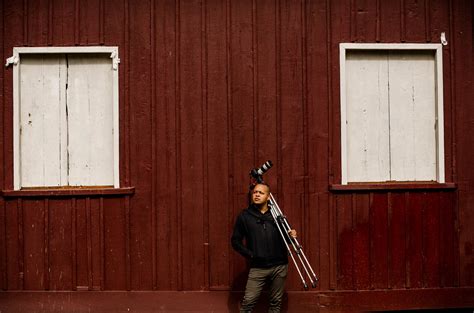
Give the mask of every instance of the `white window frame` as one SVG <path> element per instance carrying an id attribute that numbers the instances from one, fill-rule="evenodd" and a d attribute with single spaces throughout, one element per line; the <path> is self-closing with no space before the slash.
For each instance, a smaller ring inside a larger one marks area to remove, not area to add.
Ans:
<path id="1" fill-rule="evenodd" d="M 346 58 L 348 50 L 365 50 L 369 51 L 378 50 L 430 50 L 435 52 L 435 57 L 436 71 L 435 75 L 436 81 L 436 100 L 437 128 L 436 132 L 437 146 L 437 183 L 445 183 L 444 142 L 443 85 L 442 44 L 400 44 L 396 43 L 390 44 L 347 43 L 340 43 L 340 84 L 341 118 L 341 184 L 348 185 L 347 174 L 348 165 L 347 154 L 347 129 L 346 125 L 347 113 L 346 84 Z"/>
<path id="2" fill-rule="evenodd" d="M 112 81 L 113 87 L 112 95 L 113 99 L 113 129 L 114 179 L 114 188 L 120 188 L 119 169 L 119 116 L 118 65 L 120 61 L 118 55 L 118 47 L 114 46 L 101 46 L 71 47 L 15 47 L 13 50 L 13 56 L 7 59 L 7 64 L 13 64 L 13 144 L 14 190 L 21 190 L 20 143 L 20 72 L 19 63 L 21 63 L 21 55 L 30 54 L 65 54 L 84 53 L 82 54 L 93 53 L 95 54 L 100 53 L 109 54 L 111 59 L 111 63 L 113 67 Z"/>

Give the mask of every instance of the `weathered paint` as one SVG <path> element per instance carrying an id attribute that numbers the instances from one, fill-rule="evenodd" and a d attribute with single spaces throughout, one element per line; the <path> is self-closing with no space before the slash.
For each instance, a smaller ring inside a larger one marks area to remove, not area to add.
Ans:
<path id="1" fill-rule="evenodd" d="M 228 290 L 242 290 L 245 279 L 245 263 L 228 245 L 234 217 L 245 204 L 249 170 L 270 158 L 277 165 L 266 175 L 277 200 L 300 235 L 305 251 L 321 279 L 318 290 L 302 294 L 303 299 L 320 305 L 320 309 L 341 308 L 390 309 L 473 305 L 474 259 L 470 249 L 474 239 L 472 204 L 474 193 L 472 106 L 472 1 L 394 1 L 359 1 L 353 0 L 296 2 L 284 1 L 117 1 L 104 0 L 77 2 L 38 1 L 2 1 L 0 22 L 6 31 L 0 33 L 0 55 L 5 60 L 16 46 L 118 45 L 120 58 L 120 186 L 135 186 L 135 194 L 86 194 L 42 193 L 30 198 L 7 192 L 0 200 L 0 286 L 5 290 L 109 290 L 210 291 L 213 296 L 224 290 L 226 304 L 234 308 L 239 298 L 226 295 Z M 396 188 L 360 191 L 328 189 L 328 185 L 341 183 L 339 68 L 339 42 L 438 43 L 441 30 L 447 33 L 448 45 L 443 48 L 446 182 L 456 182 L 458 189 L 417 189 L 409 185 Z M 12 67 L 0 70 L 0 91 L 2 131 L 0 138 L 0 184 L 3 190 L 13 190 L 13 96 Z M 290 291 L 302 290 L 294 269 L 287 284 Z M 204 297 L 185 300 L 180 292 L 170 297 L 177 301 L 222 301 Z M 96 302 L 108 301 L 99 291 Z M 121 297 L 113 303 L 131 303 Z M 290 292 L 288 305 L 296 298 Z"/>
<path id="2" fill-rule="evenodd" d="M 109 54 L 54 54 L 43 55 L 31 54 L 22 54 L 18 72 L 20 100 L 17 104 L 19 113 L 19 172 L 17 185 L 22 187 L 83 186 L 114 186 L 114 162 L 114 115 L 113 88 L 114 84 L 112 62 Z"/>

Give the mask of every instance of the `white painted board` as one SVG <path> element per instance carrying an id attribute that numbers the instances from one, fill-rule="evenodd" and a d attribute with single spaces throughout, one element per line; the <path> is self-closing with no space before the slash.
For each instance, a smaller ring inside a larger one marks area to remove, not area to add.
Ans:
<path id="1" fill-rule="evenodd" d="M 347 139 L 347 177 L 348 182 L 384 181 L 390 180 L 389 130 L 388 107 L 388 59 L 386 53 L 380 52 L 355 51 L 347 54 L 346 65 L 346 83 L 347 119 L 346 123 Z"/>
<path id="2" fill-rule="evenodd" d="M 433 51 L 391 51 L 389 55 L 390 97 L 390 123 L 391 143 L 390 147 L 391 159 L 391 179 L 397 181 L 436 181 L 437 175 L 436 113 L 435 56 Z"/>
<path id="3" fill-rule="evenodd" d="M 22 56 L 20 67 L 20 158 L 21 165 L 20 173 L 22 187 L 47 186 L 60 186 L 66 178 L 64 168 L 65 161 L 64 146 L 61 130 L 61 123 L 64 113 L 61 109 L 65 98 L 63 84 L 66 71 L 63 55 L 34 55 Z"/>
<path id="4" fill-rule="evenodd" d="M 68 146 L 69 162 L 69 185 L 73 186 L 88 185 L 114 185 L 114 173 L 113 100 L 112 95 L 113 89 L 113 74 L 112 63 L 108 55 L 101 54 L 69 54 L 68 59 L 68 82 L 67 101 L 69 142 Z"/>

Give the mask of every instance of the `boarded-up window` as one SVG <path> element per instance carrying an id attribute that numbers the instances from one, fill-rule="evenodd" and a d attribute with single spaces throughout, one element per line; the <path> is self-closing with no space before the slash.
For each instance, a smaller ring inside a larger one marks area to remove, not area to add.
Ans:
<path id="1" fill-rule="evenodd" d="M 116 186 L 116 142 L 114 132 L 118 131 L 114 118 L 114 71 L 110 54 L 98 53 L 49 53 L 47 54 L 22 54 L 19 61 L 18 108 L 19 140 L 18 147 L 18 169 L 16 187 L 90 186 Z"/>
<path id="2" fill-rule="evenodd" d="M 346 50 L 344 62 L 344 73 L 341 93 L 344 104 L 342 108 L 343 112 L 342 130 L 344 134 L 343 147 L 343 183 L 358 182 L 415 181 L 444 181 L 444 174 L 440 175 L 444 158 L 439 154 L 442 143 L 438 121 L 442 103 L 438 98 L 438 88 L 440 88 L 437 72 L 436 51 L 432 50 Z"/>

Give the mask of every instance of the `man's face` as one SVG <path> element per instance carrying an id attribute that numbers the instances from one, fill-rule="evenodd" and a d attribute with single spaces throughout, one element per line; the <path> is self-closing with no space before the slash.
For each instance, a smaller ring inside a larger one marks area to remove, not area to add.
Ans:
<path id="1" fill-rule="evenodd" d="M 270 194 L 268 186 L 260 184 L 257 184 L 254 188 L 252 192 L 252 202 L 257 205 L 259 205 L 263 204 L 267 202 Z"/>

